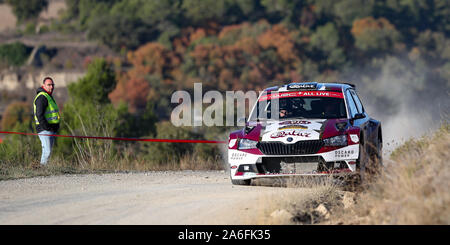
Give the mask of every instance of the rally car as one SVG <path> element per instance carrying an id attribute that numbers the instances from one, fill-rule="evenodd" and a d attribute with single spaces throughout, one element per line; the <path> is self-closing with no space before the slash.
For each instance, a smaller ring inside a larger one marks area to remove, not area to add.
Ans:
<path id="1" fill-rule="evenodd" d="M 367 178 L 368 174 L 379 169 L 382 165 L 382 130 L 380 122 L 370 117 L 365 110 L 355 90 L 355 85 L 347 83 L 322 83 L 310 82 L 294 83 L 268 88 L 261 93 L 252 109 L 243 129 L 230 133 L 228 141 L 228 162 L 230 167 L 231 183 L 241 185 L 249 185 L 253 179 L 275 177 L 313 175 L 313 176 L 330 175 L 357 174 L 362 179 Z"/>

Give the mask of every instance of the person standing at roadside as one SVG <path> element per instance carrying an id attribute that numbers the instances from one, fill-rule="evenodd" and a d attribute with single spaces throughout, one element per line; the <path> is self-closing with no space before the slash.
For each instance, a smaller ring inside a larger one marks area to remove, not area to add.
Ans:
<path id="1" fill-rule="evenodd" d="M 39 135 L 40 140 L 42 145 L 42 153 L 40 162 L 41 166 L 47 165 L 55 140 L 55 136 L 47 136 L 49 135 L 53 135 L 57 133 L 59 129 L 60 121 L 60 116 L 58 107 L 55 101 L 52 96 L 54 89 L 55 85 L 53 79 L 50 77 L 45 77 L 43 80 L 43 85 L 37 89 L 37 94 L 35 98 L 33 103 L 34 109 L 34 115 L 36 130 Z"/>

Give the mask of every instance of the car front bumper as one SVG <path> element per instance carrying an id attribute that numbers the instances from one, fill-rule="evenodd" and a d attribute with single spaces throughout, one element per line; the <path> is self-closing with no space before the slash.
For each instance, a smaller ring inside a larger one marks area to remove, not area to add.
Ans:
<path id="1" fill-rule="evenodd" d="M 320 151 L 314 154 L 300 154 L 292 155 L 280 154 L 276 155 L 274 154 L 267 155 L 258 150 L 248 150 L 228 149 L 228 161 L 230 168 L 231 179 L 240 180 L 270 177 L 329 175 L 333 174 L 352 173 L 356 171 L 356 164 L 359 154 L 359 144 L 355 144 L 326 151 Z"/>

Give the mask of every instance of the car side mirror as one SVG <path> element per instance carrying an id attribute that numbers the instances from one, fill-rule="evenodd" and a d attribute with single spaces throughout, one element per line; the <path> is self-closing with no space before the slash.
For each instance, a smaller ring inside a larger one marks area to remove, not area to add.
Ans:
<path id="1" fill-rule="evenodd" d="M 355 119 L 361 119 L 367 117 L 362 113 L 359 113 L 355 114 L 356 115 L 352 118 Z"/>

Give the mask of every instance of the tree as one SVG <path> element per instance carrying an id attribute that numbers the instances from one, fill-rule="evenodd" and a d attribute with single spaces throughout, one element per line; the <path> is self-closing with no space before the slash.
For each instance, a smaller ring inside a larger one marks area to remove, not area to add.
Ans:
<path id="1" fill-rule="evenodd" d="M 7 107 L 2 118 L 1 122 L 1 126 L 2 130 L 11 130 L 17 126 L 15 125 L 25 125 L 29 126 L 32 117 L 32 113 L 29 104 L 28 104 L 24 102 L 11 102 Z"/>
<path id="2" fill-rule="evenodd" d="M 68 86 L 69 97 L 68 101 L 64 104 L 61 117 L 62 121 L 61 133 L 65 134 L 114 137 L 114 136 L 129 137 L 139 137 L 154 134 L 156 118 L 153 113 L 151 104 L 148 106 L 144 112 L 138 115 L 129 113 L 126 105 L 120 105 L 116 108 L 109 100 L 108 95 L 116 86 L 116 78 L 112 65 L 103 59 L 97 59 L 88 65 L 88 70 L 85 76 Z M 121 151 L 116 151 L 114 147 L 121 143 L 114 143 L 110 141 L 98 141 L 71 139 L 64 138 L 59 141 L 58 152 L 64 155 L 71 155 L 75 153 L 77 159 L 80 163 L 87 162 L 91 163 L 97 160 L 106 162 L 121 154 Z"/>
<path id="3" fill-rule="evenodd" d="M 179 66 L 180 62 L 178 57 L 171 51 L 164 46 L 156 42 L 152 42 L 142 46 L 135 51 L 128 52 L 128 61 L 134 66 L 118 78 L 119 82 L 115 88 L 109 96 L 112 102 L 116 105 L 121 101 L 126 102 L 131 113 L 139 112 L 144 109 L 149 101 L 153 103 L 157 111 L 159 106 L 165 104 L 160 110 L 164 112 L 166 119 L 170 114 L 165 107 L 171 102 L 166 103 L 170 95 L 174 89 L 170 84 L 174 75 L 173 67 Z"/>
<path id="4" fill-rule="evenodd" d="M 161 164 L 167 164 L 171 161 L 178 163 L 181 158 L 185 155 L 193 152 L 194 144 L 187 144 L 165 143 L 161 142 L 159 143 L 149 143 L 142 145 L 142 149 L 148 160 Z M 199 139 L 199 136 L 194 133 L 189 129 L 185 127 L 177 127 L 173 126 L 170 122 L 166 121 L 157 124 L 156 138 L 161 139 Z"/>
<path id="5" fill-rule="evenodd" d="M 203 23 L 205 23 L 210 20 L 220 21 L 225 14 L 227 9 L 228 1 L 204 0 L 200 1 L 196 0 L 183 0 L 181 6 L 184 12 L 184 16 L 197 25 Z"/>
<path id="6" fill-rule="evenodd" d="M 5 135 L 4 142 L 0 144 L 0 171 L 5 171 L 5 166 L 11 167 L 16 166 L 26 166 L 40 157 L 41 151 L 41 145 L 38 137 L 33 136 L 15 135 Z M 32 126 L 34 123 L 32 108 L 29 103 L 15 101 L 9 104 L 4 113 L 1 122 L 1 129 L 5 131 L 24 132 L 32 132 Z"/>
<path id="7" fill-rule="evenodd" d="M 146 107 L 139 113 L 129 113 L 128 107 L 125 103 L 121 102 L 115 109 L 118 113 L 117 120 L 114 130 L 116 136 L 123 137 L 133 137 L 154 136 L 156 133 L 156 128 L 155 123 L 157 122 L 157 118 L 153 111 L 153 103 L 147 103 Z"/>
<path id="8" fill-rule="evenodd" d="M 114 5 L 110 13 L 113 15 L 126 15 L 130 17 L 136 17 L 140 19 L 147 24 L 151 25 L 155 25 L 163 21 L 176 21 L 179 16 L 180 12 L 180 2 L 177 0 L 153 1 L 143 0 L 125 0 L 127 1 L 122 1 Z"/>
<path id="9" fill-rule="evenodd" d="M 334 6 L 334 11 L 335 15 L 339 18 L 343 25 L 348 26 L 352 26 L 354 20 L 367 17 L 372 15 L 372 12 L 375 4 L 375 0 L 342 0 L 337 2 Z"/>
<path id="10" fill-rule="evenodd" d="M 433 32 L 428 30 L 418 34 L 417 38 L 414 41 L 417 45 L 418 50 L 422 58 L 428 62 L 437 64 L 450 60 L 450 39 L 440 32 Z"/>
<path id="11" fill-rule="evenodd" d="M 285 20 L 292 23 L 296 24 L 301 19 L 297 17 L 299 17 L 305 1 L 297 0 L 262 0 L 261 5 L 265 7 L 265 11 L 268 18 L 272 23 L 276 23 L 281 20 Z"/>
<path id="12" fill-rule="evenodd" d="M 77 134 L 106 135 L 114 135 L 113 129 L 117 120 L 117 114 L 109 100 L 108 93 L 114 88 L 116 83 L 115 76 L 112 66 L 103 59 L 96 59 L 88 66 L 88 70 L 85 76 L 81 78 L 76 82 L 69 85 L 68 90 L 69 98 L 62 108 L 62 130 L 72 134 Z"/>
<path id="13" fill-rule="evenodd" d="M 31 48 L 30 48 L 19 42 L 15 42 L 15 43 L 8 44 L 4 44 L 0 45 L 0 63 L 3 63 L 4 65 L 11 66 L 19 66 L 23 65 L 28 57 L 29 53 L 31 52 Z"/>
<path id="14" fill-rule="evenodd" d="M 418 32 L 428 30 L 444 32 L 448 35 L 450 32 L 450 1 L 434 0 L 421 1 L 413 0 L 390 0 L 378 8 L 381 9 L 381 14 L 397 27 L 403 34 L 414 35 Z"/>
<path id="15" fill-rule="evenodd" d="M 351 32 L 355 39 L 355 46 L 362 51 L 366 52 L 370 55 L 375 53 L 386 52 L 394 50 L 395 44 L 401 41 L 401 34 L 396 30 L 395 26 L 390 23 L 387 19 L 383 18 L 375 19 L 371 17 L 355 20 L 352 27 Z"/>
<path id="16" fill-rule="evenodd" d="M 95 59 L 88 67 L 87 74 L 77 82 L 73 83 L 68 86 L 69 94 L 74 98 L 80 101 L 80 102 L 96 104 L 106 104 L 110 103 L 108 95 L 116 86 L 116 80 L 114 71 L 112 65 L 103 59 Z"/>
<path id="17" fill-rule="evenodd" d="M 118 15 L 102 15 L 94 18 L 88 25 L 88 38 L 98 40 L 117 51 L 121 51 L 121 49 L 135 49 L 144 43 L 151 40 L 156 39 L 159 33 L 157 29 L 145 24 L 141 19 L 134 17 Z"/>
<path id="18" fill-rule="evenodd" d="M 88 0 L 66 0 L 67 9 L 64 16 L 70 20 L 76 20 L 79 26 L 82 30 L 86 30 L 89 25 L 95 18 L 102 17 L 108 15 L 109 11 L 115 4 L 122 0 L 94 0 L 96 1 Z"/>
<path id="19" fill-rule="evenodd" d="M 322 56 L 325 61 L 328 65 L 337 67 L 341 65 L 345 62 L 346 58 L 343 50 L 339 44 L 339 34 L 338 30 L 334 24 L 329 22 L 323 26 L 318 27 L 315 33 L 311 34 L 310 44 L 313 48 L 322 52 Z"/>
<path id="20" fill-rule="evenodd" d="M 12 6 L 13 11 L 17 18 L 19 22 L 25 21 L 31 19 L 37 18 L 42 10 L 47 8 L 48 6 L 48 0 L 6 0 L 6 4 L 7 3 Z"/>

